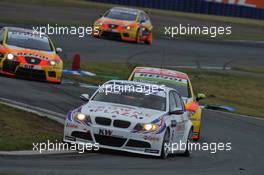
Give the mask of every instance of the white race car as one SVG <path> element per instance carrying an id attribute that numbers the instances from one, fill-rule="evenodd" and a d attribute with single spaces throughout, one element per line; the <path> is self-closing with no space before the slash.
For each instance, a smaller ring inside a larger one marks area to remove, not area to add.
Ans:
<path id="1" fill-rule="evenodd" d="M 169 154 L 176 153 L 180 153 L 189 156 L 190 152 L 187 145 L 191 141 L 192 131 L 192 123 L 188 117 L 182 99 L 176 90 L 168 87 L 131 81 L 114 81 L 107 82 L 94 93 L 91 98 L 85 93 L 80 96 L 88 102 L 82 106 L 69 112 L 66 118 L 64 133 L 64 141 L 69 143 L 76 144 L 95 143 L 99 144 L 99 148 L 104 148 L 148 155 L 159 156 L 165 159 Z"/>

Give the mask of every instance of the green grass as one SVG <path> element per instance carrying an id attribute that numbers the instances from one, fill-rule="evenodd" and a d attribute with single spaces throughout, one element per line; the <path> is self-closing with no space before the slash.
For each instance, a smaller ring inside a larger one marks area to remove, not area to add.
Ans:
<path id="1" fill-rule="evenodd" d="M 253 66 L 249 67 L 250 66 L 240 66 L 238 67 L 231 68 L 234 70 L 242 71 L 251 73 L 262 74 L 264 75 L 264 67 L 258 66 L 251 67 Z"/>
<path id="2" fill-rule="evenodd" d="M 263 97 L 264 90 L 264 79 L 260 79 L 258 76 L 234 74 L 226 72 L 199 70 L 181 69 L 177 69 L 184 72 L 186 72 L 190 76 L 194 89 L 196 93 L 206 93 L 207 98 L 200 102 L 204 104 L 219 105 L 226 105 L 231 106 L 236 108 L 236 112 L 240 114 L 250 115 L 258 117 L 264 117 L 264 95 Z M 91 72 L 95 73 L 99 76 L 93 78 L 89 77 L 85 77 L 73 76 L 68 75 L 64 78 L 72 79 L 76 81 L 81 82 L 92 84 L 101 84 L 108 80 L 115 79 L 127 79 L 132 71 L 135 65 L 128 66 L 125 64 L 118 63 L 98 62 L 82 62 L 81 70 L 87 70 Z M 70 66 L 70 62 L 66 60 L 65 66 L 68 67 Z"/>
<path id="3" fill-rule="evenodd" d="M 32 150 L 33 146 L 32 143 L 38 143 L 47 142 L 47 140 L 54 141 L 61 141 L 62 139 L 63 126 L 46 118 L 40 117 L 35 115 L 31 113 L 26 112 L 0 104 L 0 129 L 1 127 L 0 134 L 0 151 L 24 150 Z"/>

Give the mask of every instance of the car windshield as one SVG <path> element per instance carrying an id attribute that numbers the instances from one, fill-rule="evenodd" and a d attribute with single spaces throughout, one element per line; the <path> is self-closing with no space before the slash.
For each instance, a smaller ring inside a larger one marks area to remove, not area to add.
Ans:
<path id="1" fill-rule="evenodd" d="M 180 84 L 168 83 L 160 83 L 165 85 L 167 86 L 177 90 L 180 94 L 183 98 L 184 97 L 189 98 L 189 92 L 188 87 L 189 86 Z"/>
<path id="2" fill-rule="evenodd" d="M 151 83 L 155 84 L 164 85 L 177 90 L 183 98 L 184 97 L 188 98 L 190 97 L 188 81 L 184 79 L 174 78 L 163 77 L 158 75 L 143 74 L 139 73 L 135 73 L 133 79 L 133 81 L 144 82 Z M 155 76 L 160 77 L 158 78 L 152 78 Z"/>
<path id="3" fill-rule="evenodd" d="M 44 36 L 40 37 L 39 35 L 35 35 L 31 33 L 24 32 L 20 32 L 10 31 L 8 34 L 6 43 L 9 45 L 26 48 L 31 49 L 46 51 L 53 51 L 53 49 L 49 41 L 48 37 Z"/>
<path id="4" fill-rule="evenodd" d="M 105 14 L 104 18 L 105 17 L 113 19 L 122 20 L 131 21 L 135 21 L 137 16 L 137 13 L 135 12 L 129 12 L 122 10 L 110 10 Z"/>
<path id="5" fill-rule="evenodd" d="M 113 103 L 118 104 L 120 104 L 132 106 L 146 108 L 155 110 L 164 111 L 166 110 L 166 96 L 164 91 L 157 94 L 150 94 L 134 92 L 127 92 L 109 93 L 105 93 L 105 90 L 99 90 L 92 100 L 96 101 Z"/>

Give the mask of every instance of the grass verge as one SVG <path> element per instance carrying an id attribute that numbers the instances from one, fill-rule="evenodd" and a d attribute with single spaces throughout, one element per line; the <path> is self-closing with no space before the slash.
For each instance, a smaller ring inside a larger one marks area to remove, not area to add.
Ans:
<path id="1" fill-rule="evenodd" d="M 32 144 L 35 143 L 47 142 L 47 140 L 54 141 L 62 141 L 62 136 L 61 134 L 63 130 L 63 126 L 57 123 L 46 118 L 40 117 L 30 113 L 0 104 L 0 129 L 1 127 L 0 134 L 0 151 L 25 150 L 32 150 L 33 147 Z"/>
<path id="2" fill-rule="evenodd" d="M 201 92 L 206 94 L 207 98 L 200 103 L 214 105 L 226 105 L 231 106 L 236 108 L 236 112 L 240 114 L 249 115 L 260 117 L 264 117 L 264 97 L 263 95 L 264 79 L 260 79 L 259 76 L 234 74 L 226 72 L 199 70 L 181 69 L 177 70 L 185 72 L 190 76 L 195 92 Z M 82 63 L 81 69 L 90 71 L 97 74 L 97 77 L 82 77 L 76 76 L 66 75 L 65 79 L 66 78 L 72 79 L 76 81 L 92 84 L 101 84 L 107 80 L 116 79 L 127 79 L 132 71 L 135 65 L 129 66 L 125 64 L 108 62 L 90 62 L 87 61 Z M 65 65 L 66 67 L 70 67 L 70 62 L 66 60 Z"/>
<path id="3" fill-rule="evenodd" d="M 253 67 L 251 66 L 252 67 L 246 66 L 241 66 L 232 68 L 234 70 L 247 72 L 251 73 L 262 74 L 264 75 L 264 67 L 258 66 Z"/>

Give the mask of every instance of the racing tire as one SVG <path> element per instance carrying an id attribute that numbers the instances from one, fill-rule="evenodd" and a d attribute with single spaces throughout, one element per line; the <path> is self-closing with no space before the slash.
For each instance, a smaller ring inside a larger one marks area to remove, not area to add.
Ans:
<path id="1" fill-rule="evenodd" d="M 140 27 L 137 31 L 136 38 L 136 43 L 140 43 L 140 34 L 141 30 L 140 32 L 141 28 Z"/>
<path id="2" fill-rule="evenodd" d="M 160 159 L 166 159 L 168 157 L 169 153 L 169 148 L 164 146 L 167 144 L 168 146 L 170 142 L 170 133 L 169 129 L 167 129 L 164 135 L 162 145 Z"/>
<path id="3" fill-rule="evenodd" d="M 188 135 L 187 141 L 186 144 L 186 149 L 184 153 L 182 155 L 185 157 L 190 157 L 190 153 L 191 155 L 189 148 L 188 149 L 189 142 L 190 144 L 193 140 L 192 137 L 193 133 L 193 129 L 191 129 Z"/>

